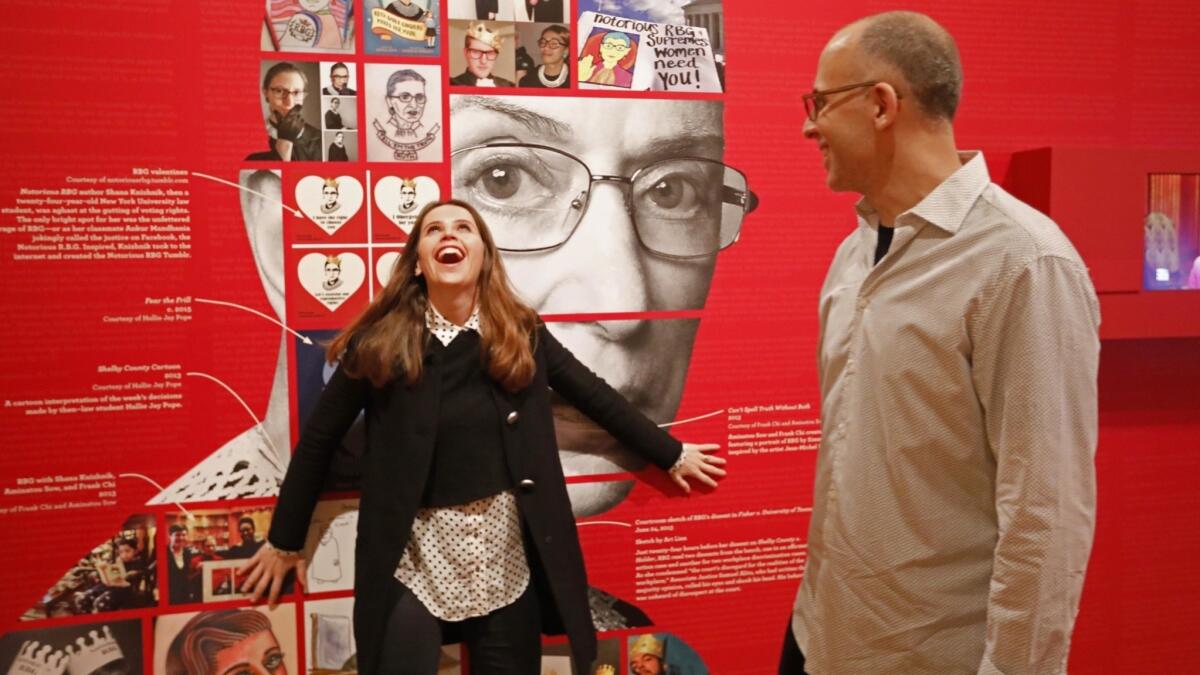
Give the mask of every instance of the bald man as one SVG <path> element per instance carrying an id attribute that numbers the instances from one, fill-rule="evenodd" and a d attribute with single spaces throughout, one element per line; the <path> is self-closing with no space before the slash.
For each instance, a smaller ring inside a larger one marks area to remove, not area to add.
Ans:
<path id="1" fill-rule="evenodd" d="M 820 55 L 813 91 L 806 95 L 804 135 L 821 149 L 830 189 L 858 193 L 858 227 L 840 244 L 821 292 L 819 356 L 823 434 L 817 469 L 806 567 L 781 657 L 780 674 L 1063 673 L 1093 534 L 1095 503 L 1096 384 L 1099 308 L 1083 262 L 1056 224 L 991 183 L 982 154 L 957 152 L 952 124 L 961 93 L 962 72 L 954 39 L 932 19 L 914 12 L 889 12 L 857 21 L 836 33 Z"/>

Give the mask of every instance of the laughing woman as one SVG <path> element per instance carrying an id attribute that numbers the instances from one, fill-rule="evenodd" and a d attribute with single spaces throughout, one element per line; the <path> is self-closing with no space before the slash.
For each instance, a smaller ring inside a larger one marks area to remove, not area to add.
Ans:
<path id="1" fill-rule="evenodd" d="M 425 207 L 384 291 L 329 345 L 328 358 L 341 360 L 300 438 L 280 494 L 267 544 L 247 565 L 247 588 L 276 602 L 284 577 L 296 566 L 303 575 L 300 551 L 334 449 L 357 416 L 365 408 L 367 429 L 355 572 L 355 625 L 360 673 L 436 674 L 440 643 L 449 635 L 465 643 L 474 673 L 538 673 L 541 633 L 567 633 L 578 673 L 587 671 L 596 652 L 583 559 L 558 456 L 548 389 L 552 388 L 619 440 L 668 472 L 685 492 L 691 479 L 713 487 L 725 461 L 710 454 L 718 446 L 682 444 L 654 424 L 570 354 L 511 290 L 494 241 L 478 213 L 466 203 L 453 200 Z"/>

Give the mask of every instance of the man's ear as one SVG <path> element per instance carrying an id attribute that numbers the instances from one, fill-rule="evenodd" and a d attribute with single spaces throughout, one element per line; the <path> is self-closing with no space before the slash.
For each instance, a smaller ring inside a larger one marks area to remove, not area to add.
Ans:
<path id="1" fill-rule="evenodd" d="M 877 130 L 882 130 L 895 124 L 899 111 L 901 96 L 894 86 L 886 82 L 878 82 L 872 89 L 875 105 L 875 113 L 874 120 Z"/>

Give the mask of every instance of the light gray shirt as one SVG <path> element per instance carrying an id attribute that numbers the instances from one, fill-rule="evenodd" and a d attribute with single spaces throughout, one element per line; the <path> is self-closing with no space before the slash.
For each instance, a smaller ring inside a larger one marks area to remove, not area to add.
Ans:
<path id="1" fill-rule="evenodd" d="M 982 154 L 963 154 L 963 165 L 916 206 L 896 218 L 893 246 L 877 266 L 872 263 L 880 220 L 866 200 L 858 203 L 859 226 L 839 247 L 820 295 L 819 372 L 822 396 L 822 432 L 804 577 L 795 602 L 792 626 L 811 675 L 882 673 L 1064 673 L 1094 527 L 1099 309 L 1085 265 L 1055 223 L 991 183 Z"/>

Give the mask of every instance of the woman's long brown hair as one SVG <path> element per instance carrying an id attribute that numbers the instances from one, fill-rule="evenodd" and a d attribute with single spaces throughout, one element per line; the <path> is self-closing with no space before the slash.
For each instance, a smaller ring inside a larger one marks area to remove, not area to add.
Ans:
<path id="1" fill-rule="evenodd" d="M 474 219 L 485 248 L 484 259 L 477 284 L 477 294 L 481 325 L 481 359 L 490 377 L 508 391 L 515 392 L 527 387 L 534 375 L 533 342 L 538 320 L 536 313 L 517 298 L 510 285 L 492 235 L 479 213 L 467 203 L 453 199 L 429 204 L 420 211 L 403 252 L 396 263 L 389 282 L 372 303 L 329 344 L 326 355 L 330 363 L 340 359 L 343 370 L 350 377 L 368 379 L 378 388 L 400 376 L 409 385 L 421 378 L 423 356 L 428 338 L 425 316 L 429 304 L 425 278 L 416 274 L 419 241 L 424 234 L 424 221 L 432 210 L 445 204 L 464 208 Z"/>

